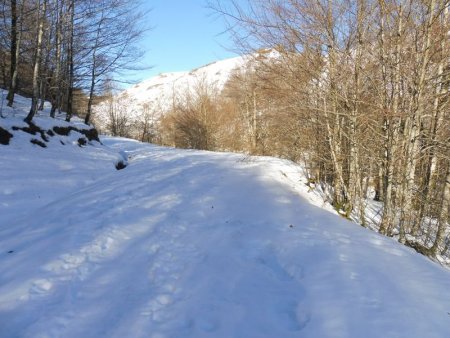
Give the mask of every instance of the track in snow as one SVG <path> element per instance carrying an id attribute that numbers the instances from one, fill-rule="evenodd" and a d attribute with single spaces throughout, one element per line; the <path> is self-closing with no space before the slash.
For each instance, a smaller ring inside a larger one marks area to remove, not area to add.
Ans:
<path id="1" fill-rule="evenodd" d="M 305 198 L 307 189 L 299 179 L 302 171 L 290 162 L 271 158 L 244 159 L 239 155 L 168 149 L 120 139 L 104 139 L 105 144 L 118 151 L 125 151 L 130 165 L 122 171 L 87 170 L 92 180 L 69 194 L 47 203 L 0 229 L 0 337 L 219 337 L 446 337 L 450 330 L 450 273 L 389 239 L 361 228 L 309 203 Z M 50 162 L 47 169 L 50 182 L 53 168 Z"/>

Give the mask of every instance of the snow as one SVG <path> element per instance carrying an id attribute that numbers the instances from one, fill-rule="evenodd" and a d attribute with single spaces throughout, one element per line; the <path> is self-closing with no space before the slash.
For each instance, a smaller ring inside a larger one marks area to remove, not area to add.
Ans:
<path id="1" fill-rule="evenodd" d="M 450 337 L 450 271 L 394 241 L 339 217 L 306 186 L 301 167 L 289 161 L 266 157 L 250 157 L 237 154 L 180 150 L 141 143 L 127 139 L 103 137 L 102 143 L 80 148 L 51 141 L 46 149 L 32 145 L 17 132 L 9 145 L 0 148 L 0 337 L 150 337 L 154 338 L 201 337 L 235 338 L 284 337 L 396 337 Z M 113 165 L 122 157 L 127 157 L 128 166 L 118 172 Z M 14 116 L 0 120 L 0 125 L 6 126 Z"/>
<path id="2" fill-rule="evenodd" d="M 169 73 L 164 73 L 144 81 L 135 85 L 121 93 L 121 95 L 126 95 L 133 100 L 140 104 L 145 103 L 149 103 L 159 106 L 163 111 L 171 108 L 174 96 L 182 95 L 187 91 L 192 91 L 197 86 L 205 81 L 209 85 L 216 89 L 221 90 L 230 76 L 233 70 L 243 66 L 248 62 L 249 58 L 244 56 L 242 57 L 236 57 L 215 62 L 190 71 Z"/>

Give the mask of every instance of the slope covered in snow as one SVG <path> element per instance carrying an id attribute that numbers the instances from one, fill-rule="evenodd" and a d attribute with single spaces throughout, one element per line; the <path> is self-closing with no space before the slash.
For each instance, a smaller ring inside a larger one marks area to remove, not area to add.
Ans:
<path id="1" fill-rule="evenodd" d="M 202 84 L 206 84 L 214 88 L 222 89 L 233 70 L 245 65 L 248 58 L 244 57 L 236 57 L 215 62 L 210 64 L 190 71 L 170 73 L 164 73 L 139 83 L 124 91 L 121 95 L 126 95 L 138 104 L 142 104 L 146 103 L 158 106 L 163 110 L 170 108 L 174 99 L 188 91 L 193 91 L 198 86 Z"/>
<path id="2" fill-rule="evenodd" d="M 174 104 L 181 104 L 185 103 L 187 92 L 194 96 L 201 90 L 218 91 L 222 90 L 225 84 L 234 70 L 244 67 L 251 58 L 247 56 L 241 56 L 215 62 L 189 71 L 182 72 L 164 73 L 141 82 L 119 93 L 116 97 L 118 104 L 126 108 L 127 116 L 132 119 L 141 117 L 144 113 L 144 106 L 158 117 L 170 110 Z M 95 107 L 95 111 L 97 123 L 102 125 L 107 117 L 108 106 L 101 103 Z"/>
<path id="3" fill-rule="evenodd" d="M 322 202 L 309 193 L 299 166 L 280 159 L 164 148 L 125 139 L 103 138 L 102 143 L 83 148 L 50 143 L 46 149 L 19 140 L 0 148 L 0 337 L 151 337 L 155 338 L 248 337 L 347 337 L 444 338 L 450 334 L 450 272 L 404 246 L 345 220 L 321 207 Z M 129 164 L 124 170 L 116 171 L 113 165 L 118 156 L 127 156 Z"/>

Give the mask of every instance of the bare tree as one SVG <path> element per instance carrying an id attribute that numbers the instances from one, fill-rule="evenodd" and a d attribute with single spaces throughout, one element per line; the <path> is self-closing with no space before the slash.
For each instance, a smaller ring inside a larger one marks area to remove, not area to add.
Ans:
<path id="1" fill-rule="evenodd" d="M 22 24 L 23 16 L 24 2 L 19 3 L 19 13 L 17 13 L 17 0 L 10 0 L 11 12 L 11 37 L 10 60 L 10 82 L 8 94 L 7 98 L 8 102 L 8 106 L 12 107 L 14 100 L 14 95 L 16 91 L 17 85 L 17 80 L 19 63 L 20 49 L 22 38 Z"/>
<path id="2" fill-rule="evenodd" d="M 137 47 L 137 43 L 147 28 L 142 24 L 142 20 L 147 12 L 140 10 L 140 1 L 122 0 L 101 0 L 89 6 L 87 10 L 92 13 L 89 25 L 93 27 L 89 29 L 89 42 L 86 47 L 88 50 L 86 55 L 90 60 L 85 59 L 86 69 L 89 74 L 88 107 L 85 117 L 85 123 L 89 124 L 92 111 L 92 106 L 97 85 L 113 77 L 113 75 L 127 70 L 138 69 L 136 65 L 143 53 Z"/>
<path id="3" fill-rule="evenodd" d="M 44 25 L 45 17 L 47 10 L 47 0 L 37 0 L 37 12 L 37 21 L 38 31 L 36 44 L 36 48 L 34 60 L 33 81 L 33 91 L 31 108 L 29 113 L 25 119 L 26 122 L 31 122 L 33 118 L 37 111 L 38 102 L 39 96 L 39 79 L 40 69 L 42 54 L 42 49 L 44 29 Z"/>
<path id="4" fill-rule="evenodd" d="M 50 90 L 51 100 L 51 108 L 50 115 L 53 119 L 55 116 L 56 110 L 61 108 L 62 88 L 61 70 L 62 68 L 62 55 L 63 33 L 63 27 L 64 17 L 63 15 L 66 4 L 65 0 L 55 1 L 54 16 L 55 14 L 55 48 L 53 64 L 54 64 L 54 69 L 51 80 L 51 86 Z"/>

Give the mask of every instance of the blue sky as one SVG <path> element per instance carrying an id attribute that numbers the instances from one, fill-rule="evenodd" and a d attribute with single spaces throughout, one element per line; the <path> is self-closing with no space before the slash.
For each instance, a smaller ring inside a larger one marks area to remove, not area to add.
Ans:
<path id="1" fill-rule="evenodd" d="M 145 0 L 144 7 L 152 9 L 148 16 L 147 24 L 155 27 L 146 33 L 141 46 L 147 51 L 143 62 L 147 65 L 153 65 L 152 69 L 140 72 L 136 78 L 145 79 L 163 72 L 167 72 L 189 70 L 217 60 L 228 58 L 237 55 L 225 47 L 231 48 L 232 44 L 227 35 L 222 33 L 225 28 L 223 18 L 218 18 L 210 9 L 206 8 L 206 0 Z"/>

